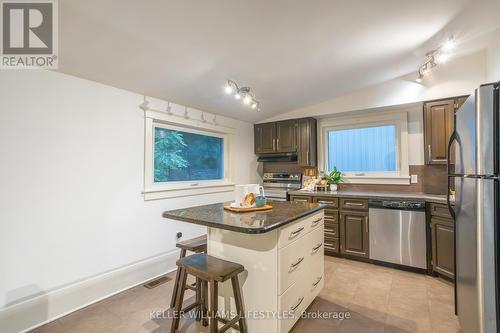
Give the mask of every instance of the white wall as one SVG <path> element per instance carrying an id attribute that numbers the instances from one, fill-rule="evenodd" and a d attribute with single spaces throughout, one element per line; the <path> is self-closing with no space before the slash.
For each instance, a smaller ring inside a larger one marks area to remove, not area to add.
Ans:
<path id="1" fill-rule="evenodd" d="M 0 308 L 59 288 L 175 249 L 175 233 L 181 230 L 186 238 L 205 233 L 205 228 L 161 218 L 161 213 L 165 210 L 228 200 L 232 197 L 231 192 L 145 202 L 140 194 L 143 189 L 144 124 L 142 111 L 137 107 L 142 101 L 141 95 L 55 72 L 34 71 L 1 71 L 0 80 Z M 237 128 L 234 144 L 237 155 L 234 175 L 237 183 L 258 181 L 257 166 L 253 152 L 253 127 L 249 123 L 218 117 L 218 123 Z M 152 105 L 165 108 L 165 103 L 155 100 Z M 179 106 L 174 106 L 174 111 L 184 112 Z"/>
<path id="2" fill-rule="evenodd" d="M 290 111 L 268 119 L 263 122 L 308 116 L 318 116 L 351 111 L 386 107 L 454 96 L 469 94 L 481 84 L 486 81 L 486 53 L 485 50 L 452 60 L 448 63 L 439 66 L 420 84 L 415 81 L 416 74 L 410 75 L 358 90 L 318 104 Z"/>
<path id="3" fill-rule="evenodd" d="M 500 81 L 500 29 L 492 38 L 491 43 L 487 49 L 486 53 L 487 61 L 487 82 L 493 82 Z"/>
<path id="4" fill-rule="evenodd" d="M 298 118 L 307 116 L 320 117 L 346 112 L 361 111 L 374 112 L 388 110 L 403 110 L 408 112 L 409 150 L 409 165 L 424 165 L 424 150 L 422 101 L 470 94 L 481 84 L 487 81 L 486 68 L 487 52 L 484 50 L 479 52 L 461 57 L 439 66 L 420 84 L 415 81 L 415 75 L 410 75 L 346 94 L 325 102 L 284 113 L 272 118 L 267 119 L 263 122 L 294 118 Z M 500 71 L 500 57 L 495 58 L 498 71 Z"/>

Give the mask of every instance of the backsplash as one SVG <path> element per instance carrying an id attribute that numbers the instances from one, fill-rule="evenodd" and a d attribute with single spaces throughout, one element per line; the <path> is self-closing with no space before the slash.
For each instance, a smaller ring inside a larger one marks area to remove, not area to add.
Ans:
<path id="1" fill-rule="evenodd" d="M 340 190 L 365 191 L 405 192 L 422 192 L 430 194 L 447 194 L 447 173 L 446 166 L 436 165 L 410 165 L 409 170 L 410 174 L 414 174 L 418 176 L 418 184 L 402 185 L 368 184 L 340 184 Z M 263 162 L 263 172 L 303 172 L 303 168 L 293 162 L 271 163 Z"/>

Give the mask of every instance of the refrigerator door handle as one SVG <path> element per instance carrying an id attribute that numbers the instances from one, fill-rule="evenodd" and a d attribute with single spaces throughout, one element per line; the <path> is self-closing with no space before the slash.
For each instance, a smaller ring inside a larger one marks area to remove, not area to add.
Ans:
<path id="1" fill-rule="evenodd" d="M 451 205 L 450 196 L 451 184 L 451 180 L 457 176 L 456 174 L 451 172 L 451 164 L 450 160 L 451 156 L 451 148 L 454 141 L 456 141 L 459 146 L 460 144 L 460 139 L 458 134 L 455 130 L 452 134 L 448 143 L 447 150 L 447 176 L 448 174 L 447 181 L 447 194 L 446 196 L 448 209 L 450 213 L 454 220 L 455 220 L 455 211 Z"/>

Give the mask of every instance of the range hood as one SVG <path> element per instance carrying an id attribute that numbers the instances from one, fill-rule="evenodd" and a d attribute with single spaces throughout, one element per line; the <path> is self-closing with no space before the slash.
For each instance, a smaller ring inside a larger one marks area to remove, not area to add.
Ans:
<path id="1" fill-rule="evenodd" d="M 257 161 L 260 162 L 293 162 L 297 161 L 297 154 L 295 153 L 282 153 L 280 154 L 267 154 L 259 155 Z"/>

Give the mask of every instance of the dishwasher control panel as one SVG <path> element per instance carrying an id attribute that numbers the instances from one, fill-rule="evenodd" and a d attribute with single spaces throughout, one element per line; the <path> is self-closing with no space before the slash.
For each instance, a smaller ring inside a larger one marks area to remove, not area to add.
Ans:
<path id="1" fill-rule="evenodd" d="M 385 200 L 369 200 L 369 208 L 395 209 L 402 210 L 425 210 L 425 202 L 419 201 L 405 201 Z"/>

